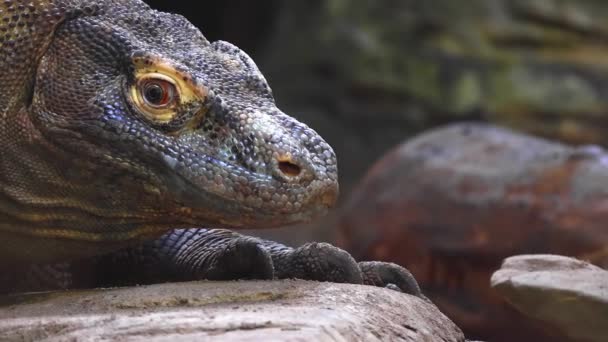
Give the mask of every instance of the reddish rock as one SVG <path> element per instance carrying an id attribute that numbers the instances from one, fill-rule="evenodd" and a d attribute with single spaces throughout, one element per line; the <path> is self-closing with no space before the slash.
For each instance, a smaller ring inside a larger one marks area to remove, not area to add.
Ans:
<path id="1" fill-rule="evenodd" d="M 607 266 L 608 227 L 608 154 L 598 147 L 573 147 L 516 133 L 508 130 L 481 124 L 457 124 L 428 132 L 402 144 L 382 158 L 369 172 L 343 209 L 340 225 L 339 245 L 361 260 L 383 260 L 396 262 L 410 269 L 432 300 L 470 336 L 495 341 L 531 341 L 546 340 L 554 330 L 524 317 L 508 306 L 490 286 L 490 277 L 500 266 L 503 259 L 516 254 L 550 253 L 577 257 Z"/>

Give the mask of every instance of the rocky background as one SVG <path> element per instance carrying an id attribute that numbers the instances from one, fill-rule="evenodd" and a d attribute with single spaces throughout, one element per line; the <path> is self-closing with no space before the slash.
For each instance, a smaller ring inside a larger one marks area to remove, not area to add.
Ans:
<path id="1" fill-rule="evenodd" d="M 604 134 L 608 121 L 608 2 L 597 0 L 470 0 L 465 3 L 451 0 L 320 0 L 298 1 L 277 0 L 204 2 L 204 11 L 193 10 L 187 2 L 149 0 L 155 8 L 183 14 L 199 27 L 210 40 L 221 39 L 231 41 L 252 55 L 271 84 L 280 107 L 318 131 L 335 149 L 339 158 L 342 204 L 333 216 L 307 226 L 260 234 L 296 244 L 306 240 L 337 241 L 337 228 L 356 213 L 349 211 L 357 187 L 367 170 L 389 150 L 417 134 L 438 126 L 461 121 L 488 122 L 572 145 L 608 144 L 608 135 Z M 524 214 L 509 226 L 511 216 L 483 217 L 500 226 L 510 244 L 505 250 L 515 253 L 547 252 L 554 241 L 559 241 L 567 255 L 568 240 L 585 222 L 606 222 L 606 192 L 599 190 L 593 200 L 593 212 L 577 222 L 568 216 L 553 220 L 530 221 Z M 598 181 L 587 185 L 605 184 L 601 168 L 607 158 L 603 151 L 584 147 L 573 159 L 558 160 L 562 168 L 548 165 L 547 169 L 564 170 L 537 175 L 538 184 L 532 191 L 552 204 L 545 206 L 529 206 L 534 219 L 547 218 L 546 209 L 559 210 L 572 192 L 565 191 L 557 185 L 571 181 L 570 165 L 578 165 L 577 156 L 594 159 L 592 171 Z M 470 337 L 510 341 L 543 340 L 547 327 L 526 333 L 525 323 L 512 322 L 521 328 L 479 329 L 489 323 L 482 320 L 485 305 L 504 306 L 471 300 L 463 304 L 455 300 L 451 316 Z M 441 282 L 446 287 L 462 286 L 465 275 L 479 274 L 478 283 L 489 291 L 489 274 L 499 266 L 498 256 L 472 253 L 463 257 L 463 249 L 444 249 L 439 259 L 452 261 L 448 270 L 455 282 Z M 533 230 L 530 222 L 559 223 L 557 231 L 571 234 L 546 240 Z M 370 223 L 369 232 L 384 230 L 398 237 L 410 232 L 409 227 L 388 224 L 393 220 L 387 216 L 380 227 Z M 384 256 L 389 260 L 398 261 L 386 246 L 377 245 L 375 249 L 355 256 L 362 258 Z M 460 241 L 464 238 L 456 230 L 446 237 L 442 226 L 423 226 L 449 242 Z M 603 254 L 596 245 L 608 245 L 608 241 L 598 240 L 604 234 L 593 234 L 584 240 L 592 241 L 593 253 Z M 525 170 L 530 159 L 510 155 L 513 168 Z M 539 163 L 552 160 L 546 149 L 541 149 Z M 343 247 L 350 248 L 348 237 L 341 236 Z M 476 225 L 476 229 L 483 231 L 496 225 Z M 416 180 L 400 179 L 404 188 Z M 476 217 L 454 218 L 475 223 Z M 461 262 L 475 259 L 474 271 L 470 271 L 471 264 Z M 459 206 L 458 198 L 450 198 L 450 205 Z M 519 329 L 525 336 L 508 336 Z M 520 141 L 520 149 L 534 148 Z M 398 169 L 390 173 L 397 178 L 401 174 Z M 450 222 L 451 216 L 444 216 L 442 222 Z M 392 184 L 393 179 L 384 179 L 385 184 Z M 585 255 L 578 250 L 570 255 Z M 340 232 L 348 235 L 348 226 Z M 412 207 L 402 206 L 403 213 Z M 493 150 L 484 151 L 491 157 Z"/>

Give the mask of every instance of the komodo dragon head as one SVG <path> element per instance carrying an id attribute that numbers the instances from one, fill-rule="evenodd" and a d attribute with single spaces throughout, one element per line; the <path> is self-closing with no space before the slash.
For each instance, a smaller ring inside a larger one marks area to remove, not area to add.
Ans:
<path id="1" fill-rule="evenodd" d="M 25 222 L 35 234 L 95 240 L 136 236 L 144 232 L 189 226 L 269 227 L 309 220 L 322 214 L 335 202 L 338 191 L 336 157 L 329 145 L 314 131 L 278 109 L 267 81 L 247 53 L 224 41 L 209 42 L 196 27 L 179 15 L 159 12 L 136 0 L 92 1 L 47 1 L 21 2 L 16 0 L 0 3 L 0 19 L 9 18 L 0 23 L 2 73 L 0 91 L 10 95 L 0 99 L 2 122 L 0 142 L 6 152 L 1 163 L 6 195 L 19 199 L 20 213 L 2 212 L 3 217 Z"/>

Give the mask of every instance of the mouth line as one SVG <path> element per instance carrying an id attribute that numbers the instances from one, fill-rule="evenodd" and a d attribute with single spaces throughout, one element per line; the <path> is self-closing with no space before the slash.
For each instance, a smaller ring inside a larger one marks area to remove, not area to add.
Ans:
<path id="1" fill-rule="evenodd" d="M 239 229 L 258 229 L 282 227 L 309 222 L 323 216 L 328 212 L 329 208 L 325 206 L 315 206 L 302 211 L 285 214 L 280 214 L 269 212 L 262 214 L 258 211 L 247 214 L 238 213 L 233 215 L 223 215 L 216 213 L 209 215 L 209 212 L 204 210 L 200 211 L 188 208 L 189 213 L 186 215 L 174 213 L 176 220 L 176 226 L 186 226 L 212 228 Z"/>
<path id="2" fill-rule="evenodd" d="M 261 220 L 258 218 L 244 219 L 239 217 L 236 225 L 232 224 L 229 227 L 243 229 L 259 229 L 268 228 L 268 229 L 295 225 L 310 222 L 323 216 L 328 212 L 328 208 L 315 207 L 305 211 L 281 215 L 274 215 Z"/>

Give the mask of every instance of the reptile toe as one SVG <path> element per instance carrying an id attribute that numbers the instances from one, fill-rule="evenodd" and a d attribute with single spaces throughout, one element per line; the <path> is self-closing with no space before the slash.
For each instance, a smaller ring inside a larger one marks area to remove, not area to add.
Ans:
<path id="1" fill-rule="evenodd" d="M 359 268 L 361 269 L 364 284 L 388 288 L 423 298 L 419 285 L 411 273 L 403 267 L 393 263 L 387 262 L 370 261 L 366 262 L 359 262 Z"/>
<path id="2" fill-rule="evenodd" d="M 301 279 L 342 283 L 363 284 L 363 279 L 360 270 L 356 262 L 349 253 L 328 243 L 309 243 L 297 248 L 293 249 L 280 271 L 282 278 L 297 278 Z"/>
<path id="3" fill-rule="evenodd" d="M 207 269 L 203 270 L 205 274 L 205 278 L 209 280 L 226 280 L 249 279 L 273 279 L 274 275 L 273 263 L 269 252 L 260 245 L 256 240 L 245 237 L 241 237 L 233 240 L 221 251 L 214 255 L 214 259 Z"/>

